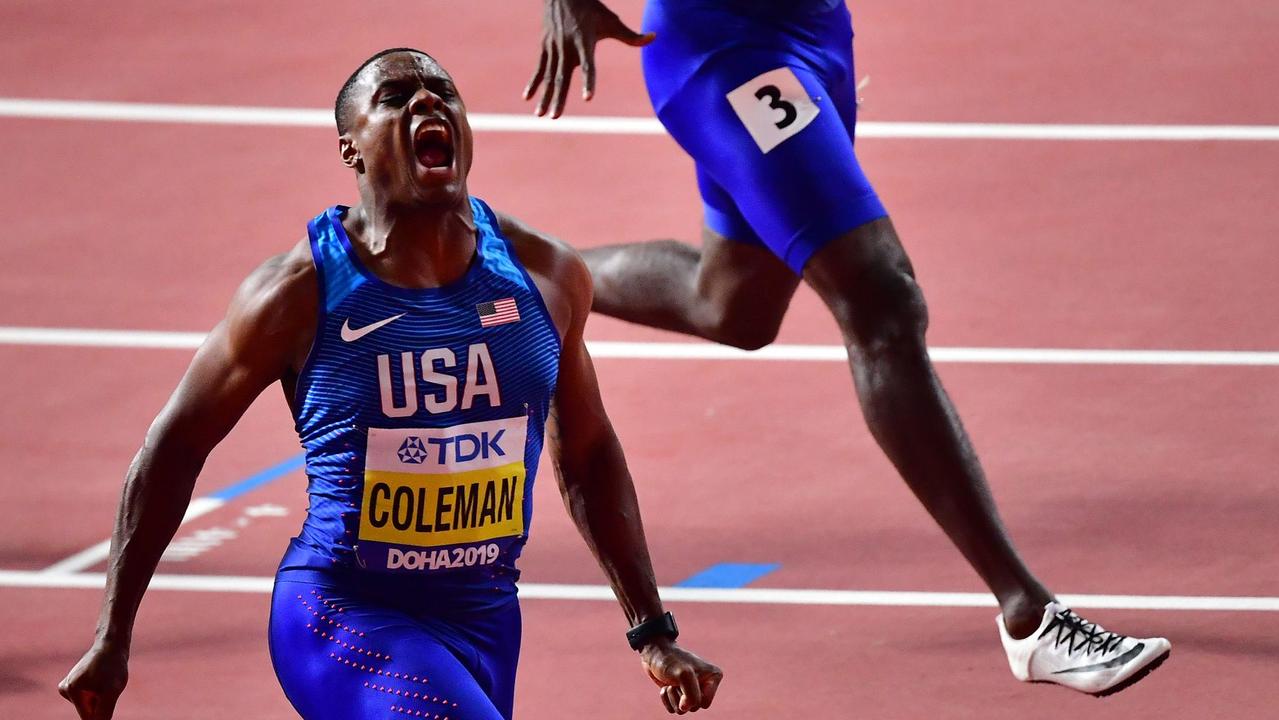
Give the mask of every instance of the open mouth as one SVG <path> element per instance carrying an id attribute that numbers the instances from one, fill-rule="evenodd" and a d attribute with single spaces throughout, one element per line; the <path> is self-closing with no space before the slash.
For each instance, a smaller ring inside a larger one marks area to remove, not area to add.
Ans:
<path id="1" fill-rule="evenodd" d="M 438 120 L 426 120 L 421 123 L 416 130 L 413 137 L 414 152 L 420 163 L 428 169 L 447 168 L 452 165 L 454 154 L 453 140 L 451 130 L 445 122 Z"/>

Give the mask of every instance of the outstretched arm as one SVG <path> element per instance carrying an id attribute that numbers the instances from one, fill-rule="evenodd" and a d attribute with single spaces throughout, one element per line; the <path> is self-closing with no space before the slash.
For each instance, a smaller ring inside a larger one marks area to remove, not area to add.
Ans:
<path id="1" fill-rule="evenodd" d="M 135 616 L 144 592 L 164 550 L 175 533 L 190 502 L 195 481 L 211 449 L 222 440 L 262 390 L 288 372 L 303 341 L 308 343 L 314 316 L 314 279 L 294 254 L 270 260 L 248 278 L 236 294 L 226 316 L 204 341 L 179 385 L 150 428 L 127 474 L 114 528 L 108 564 L 106 592 L 92 647 L 59 685 L 60 693 L 74 704 L 82 720 L 108 720 L 127 681 L 127 665 Z"/>
<path id="2" fill-rule="evenodd" d="M 595 78 L 594 52 L 596 43 L 602 39 L 613 38 L 633 47 L 640 47 L 652 42 L 655 37 L 653 33 L 641 34 L 631 29 L 614 13 L 598 0 L 545 0 L 542 45 L 538 65 L 523 94 L 525 100 L 531 99 L 545 80 L 543 95 L 536 108 L 536 115 L 545 116 L 549 109 L 553 118 L 560 117 L 567 101 L 568 90 L 574 68 L 581 65 L 583 77 L 583 99 L 588 101 L 594 96 Z"/>
<path id="3" fill-rule="evenodd" d="M 590 276 L 583 262 L 574 255 L 560 276 L 568 287 L 573 316 L 564 339 L 556 398 L 548 430 L 552 460 L 567 509 L 604 571 L 631 625 L 661 617 L 663 610 L 650 561 L 633 483 L 619 442 L 602 405 L 594 369 L 583 339 L 583 328 L 590 306 Z M 658 637 L 641 648 L 641 658 L 651 678 L 661 687 L 662 700 L 670 712 L 682 713 L 710 706 L 722 676 L 720 669 L 677 646 L 672 638 Z"/>

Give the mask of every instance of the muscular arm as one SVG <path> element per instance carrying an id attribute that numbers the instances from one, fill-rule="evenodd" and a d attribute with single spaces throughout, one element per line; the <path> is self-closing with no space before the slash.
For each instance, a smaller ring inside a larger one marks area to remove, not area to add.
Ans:
<path id="1" fill-rule="evenodd" d="M 629 623 L 633 625 L 662 615 L 663 609 L 650 560 L 635 490 L 620 443 L 604 409 L 595 372 L 582 334 L 591 305 L 591 278 L 583 261 L 571 248 L 534 232 L 510 218 L 501 217 L 502 231 L 514 240 L 520 258 L 534 276 L 561 331 L 563 341 L 556 395 L 547 426 L 550 454 L 565 507 L 605 573 Z M 670 712 L 682 713 L 710 706 L 723 674 L 717 667 L 678 647 L 672 639 L 658 637 L 642 648 L 641 658 L 650 676 L 662 689 L 662 700 Z"/>
<path id="2" fill-rule="evenodd" d="M 211 449 L 222 440 L 264 388 L 290 373 L 309 343 L 315 316 L 316 291 L 308 256 L 300 246 L 292 253 L 272 259 L 255 271 L 239 288 L 226 315 L 201 346 L 174 393 L 151 426 L 128 471 L 114 527 L 107 570 L 106 592 L 92 648 L 61 684 L 61 693 L 76 705 L 82 718 L 108 718 L 125 681 L 124 664 L 128 657 L 134 620 L 143 594 L 163 552 L 176 531 L 190 501 L 194 483 Z"/>
<path id="3" fill-rule="evenodd" d="M 620 444 L 602 404 L 593 365 L 581 334 L 590 304 L 590 279 L 583 265 L 575 262 L 566 279 L 574 296 L 574 317 L 564 337 L 557 392 L 548 429 L 551 456 L 565 506 L 610 581 L 630 625 L 662 615 L 663 609 L 657 590 L 632 479 Z"/>

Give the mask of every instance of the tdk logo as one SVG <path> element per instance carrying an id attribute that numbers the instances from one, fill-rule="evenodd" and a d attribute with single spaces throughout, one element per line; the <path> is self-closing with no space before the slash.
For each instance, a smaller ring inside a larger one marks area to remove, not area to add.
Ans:
<path id="1" fill-rule="evenodd" d="M 483 431 L 477 433 L 464 433 L 449 437 L 428 437 L 425 442 L 432 447 L 430 453 L 434 460 L 432 464 L 441 465 L 464 463 L 477 459 L 486 460 L 496 457 L 505 457 L 506 453 L 500 444 L 506 431 L 505 427 L 494 433 Z M 427 451 L 423 448 L 423 460 L 409 461 L 419 464 L 426 460 Z M 404 458 L 405 449 L 402 445 L 400 452 L 401 460 Z M 418 439 L 411 437 L 405 440 L 405 444 Z"/>
<path id="2" fill-rule="evenodd" d="M 398 449 L 398 455 L 400 462 L 408 464 L 422 464 L 427 458 L 427 453 L 421 439 L 414 436 L 410 436 L 405 439 Z"/>
<path id="3" fill-rule="evenodd" d="M 410 436 L 404 439 L 397 452 L 400 463 L 418 465 L 425 464 L 432 454 L 425 445 L 430 444 L 434 449 L 435 464 L 463 463 L 478 459 L 485 460 L 495 457 L 505 457 L 506 453 L 500 444 L 506 429 L 501 429 L 494 433 L 483 431 L 477 434 L 465 433 L 450 437 L 422 439 L 416 436 Z"/>

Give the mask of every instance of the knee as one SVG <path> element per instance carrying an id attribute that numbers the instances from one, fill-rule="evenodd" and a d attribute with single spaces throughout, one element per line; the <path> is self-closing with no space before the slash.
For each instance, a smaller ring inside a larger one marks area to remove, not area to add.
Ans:
<path id="1" fill-rule="evenodd" d="M 776 339 L 780 325 L 780 318 L 776 319 L 760 313 L 731 311 L 717 313 L 706 328 L 706 336 L 716 342 L 745 350 L 757 350 L 772 344 Z"/>
<path id="2" fill-rule="evenodd" d="M 893 352 L 922 350 L 928 322 L 928 312 L 921 289 L 909 268 L 888 266 L 868 271 L 848 284 L 846 291 L 827 301 L 846 338 L 861 354 L 874 356 Z"/>
<path id="3" fill-rule="evenodd" d="M 779 291 L 774 287 L 750 283 L 734 283 L 731 292 L 719 292 L 703 293 L 700 305 L 700 335 L 712 341 L 745 350 L 757 350 L 773 343 L 776 339 L 793 290 Z"/>

